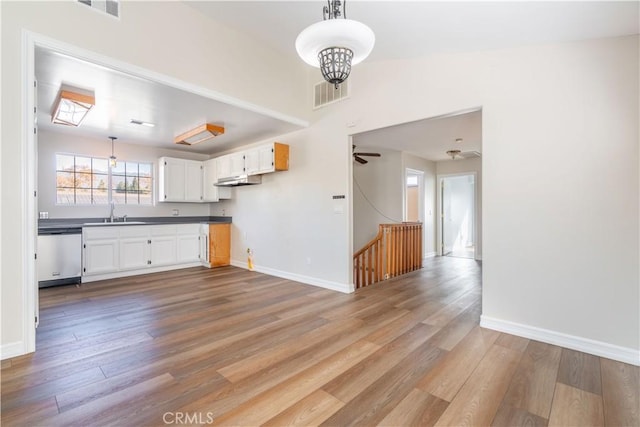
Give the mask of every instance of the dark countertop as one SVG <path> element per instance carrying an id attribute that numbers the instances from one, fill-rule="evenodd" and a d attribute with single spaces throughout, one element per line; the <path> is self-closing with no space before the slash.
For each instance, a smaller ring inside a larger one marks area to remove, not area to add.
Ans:
<path id="1" fill-rule="evenodd" d="M 121 220 L 117 221 L 117 225 L 150 225 L 173 224 L 212 223 L 232 223 L 232 218 L 227 216 L 223 217 L 217 216 L 172 217 L 127 217 L 126 223 Z M 56 218 L 54 219 L 40 219 L 38 225 L 38 232 L 47 231 L 69 229 L 76 229 L 84 227 L 102 226 L 104 222 L 105 218 Z"/>

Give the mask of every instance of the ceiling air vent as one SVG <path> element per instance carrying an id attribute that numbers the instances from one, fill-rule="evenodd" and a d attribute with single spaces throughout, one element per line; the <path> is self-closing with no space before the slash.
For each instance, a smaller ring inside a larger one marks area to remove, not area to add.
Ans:
<path id="1" fill-rule="evenodd" d="M 464 152 L 460 153 L 460 157 L 464 158 L 465 159 L 481 157 L 481 156 L 480 152 L 474 151 L 466 151 L 468 152 Z"/>
<path id="2" fill-rule="evenodd" d="M 78 2 L 86 5 L 96 10 L 107 14 L 115 17 L 119 17 L 119 0 L 77 0 Z"/>
<path id="3" fill-rule="evenodd" d="M 314 86 L 314 93 L 313 104 L 314 110 L 339 101 L 348 97 L 349 93 L 349 86 L 347 81 L 341 84 L 336 88 L 333 84 L 326 81 L 322 81 Z"/>

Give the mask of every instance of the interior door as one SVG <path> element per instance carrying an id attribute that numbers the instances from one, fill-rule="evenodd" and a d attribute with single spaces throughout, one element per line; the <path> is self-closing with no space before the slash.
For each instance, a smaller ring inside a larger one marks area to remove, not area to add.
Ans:
<path id="1" fill-rule="evenodd" d="M 442 210 L 441 214 L 442 224 L 442 254 L 467 258 L 474 258 L 475 212 L 475 176 L 470 174 L 446 177 L 442 179 L 441 190 Z"/>

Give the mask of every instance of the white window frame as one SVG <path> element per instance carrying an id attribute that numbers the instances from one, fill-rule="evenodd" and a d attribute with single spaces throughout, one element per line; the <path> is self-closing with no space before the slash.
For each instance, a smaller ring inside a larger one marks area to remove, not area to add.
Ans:
<path id="1" fill-rule="evenodd" d="M 154 187 L 155 181 L 154 166 L 153 162 L 143 161 L 138 161 L 118 160 L 118 162 L 127 163 L 138 163 L 138 169 L 140 164 L 149 165 L 151 182 L 150 189 L 150 194 L 151 202 L 147 204 L 135 203 L 119 203 L 114 200 L 112 182 L 114 174 L 112 166 L 108 163 L 106 176 L 107 180 L 107 203 L 78 203 L 74 194 L 74 203 L 60 203 L 58 200 L 58 189 L 63 187 L 58 187 L 57 177 L 59 172 L 66 172 L 57 168 L 58 161 L 58 156 L 67 156 L 74 157 L 74 166 L 76 157 L 90 158 L 93 164 L 94 159 L 108 161 L 110 159 L 75 153 L 69 153 L 55 152 L 56 160 L 55 178 L 56 206 L 107 206 L 113 203 L 120 206 L 155 206 L 156 202 L 154 195 Z M 125 175 L 116 174 L 115 176 L 131 177 L 125 173 Z M 139 170 L 136 178 L 140 179 Z M 90 173 L 93 175 L 93 165 Z M 79 188 L 73 187 L 74 191 Z M 138 196 L 138 201 L 140 200 Z"/>

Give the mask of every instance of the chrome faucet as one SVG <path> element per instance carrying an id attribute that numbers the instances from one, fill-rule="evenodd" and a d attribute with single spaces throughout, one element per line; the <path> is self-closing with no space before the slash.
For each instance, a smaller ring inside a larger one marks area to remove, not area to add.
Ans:
<path id="1" fill-rule="evenodd" d="M 114 201 L 112 201 L 110 207 L 110 216 L 109 218 L 112 223 L 114 222 L 114 211 L 115 205 Z"/>

